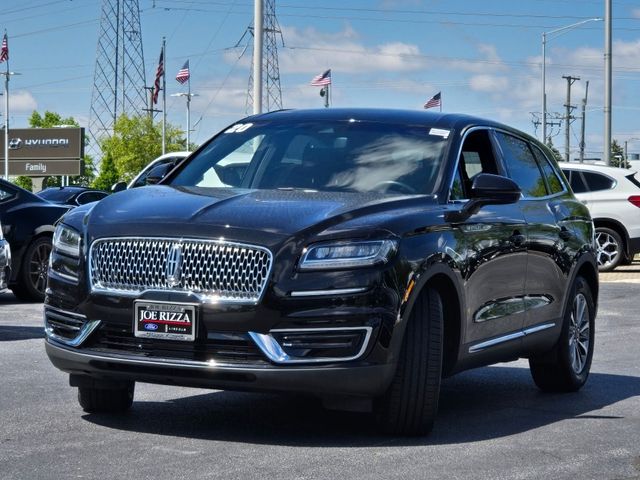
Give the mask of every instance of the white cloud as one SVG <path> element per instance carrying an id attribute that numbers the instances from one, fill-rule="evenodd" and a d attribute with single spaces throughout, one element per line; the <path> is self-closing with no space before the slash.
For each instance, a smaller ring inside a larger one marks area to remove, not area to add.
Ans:
<path id="1" fill-rule="evenodd" d="M 401 42 L 390 42 L 368 47 L 361 42 L 356 31 L 347 25 L 342 31 L 325 33 L 312 27 L 302 30 L 290 27 L 282 28 L 287 47 L 279 50 L 279 64 L 281 74 L 307 74 L 311 76 L 316 75 L 326 68 L 331 68 L 334 73 L 399 72 L 416 71 L 427 67 L 427 62 L 417 45 Z"/>
<path id="2" fill-rule="evenodd" d="M 448 68 L 476 73 L 484 73 L 489 69 L 495 72 L 504 71 L 508 70 L 508 66 L 503 61 L 498 54 L 496 46 L 489 44 L 480 44 L 476 46 L 481 58 L 471 60 L 463 59 L 444 60 L 440 61 L 443 67 Z"/>
<path id="3" fill-rule="evenodd" d="M 470 77 L 470 83 L 471 89 L 477 91 L 491 93 L 502 93 L 509 85 L 509 79 L 506 77 L 487 74 L 481 74 Z"/>
<path id="4" fill-rule="evenodd" d="M 18 90 L 14 92 L 10 92 L 9 97 L 9 106 L 10 112 L 30 112 L 37 109 L 37 102 L 31 93 L 27 91 L 23 90 Z"/>

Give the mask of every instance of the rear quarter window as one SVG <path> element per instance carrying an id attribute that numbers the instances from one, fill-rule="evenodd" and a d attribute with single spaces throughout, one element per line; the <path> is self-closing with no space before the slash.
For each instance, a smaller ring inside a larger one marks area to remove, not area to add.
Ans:
<path id="1" fill-rule="evenodd" d="M 584 178 L 587 184 L 589 191 L 599 191 L 611 189 L 615 186 L 615 180 L 605 175 L 597 173 L 584 171 L 586 172 L 582 172 Z"/>

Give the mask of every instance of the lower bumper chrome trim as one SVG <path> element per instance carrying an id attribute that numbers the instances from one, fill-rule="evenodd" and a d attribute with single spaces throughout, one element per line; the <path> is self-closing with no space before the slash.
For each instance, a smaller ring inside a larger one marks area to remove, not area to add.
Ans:
<path id="1" fill-rule="evenodd" d="M 356 288 L 337 289 L 323 290 L 294 291 L 290 293 L 291 297 L 298 297 L 321 296 L 345 295 L 361 293 L 367 290 L 367 287 L 360 287 Z"/>
<path id="2" fill-rule="evenodd" d="M 263 334 L 255 332 L 248 332 L 251 338 L 265 355 L 273 362 L 279 364 L 309 364 L 322 362 L 327 363 L 342 362 L 354 360 L 362 356 L 367 348 L 372 332 L 372 327 L 337 327 L 335 328 L 312 328 L 290 329 L 274 329 L 268 334 Z M 271 332 L 278 332 L 282 333 L 291 332 L 299 333 L 304 332 L 310 333 L 317 332 L 348 331 L 359 331 L 365 331 L 365 338 L 359 351 L 354 355 L 347 357 L 309 358 L 299 357 L 295 357 L 287 354 L 276 340 L 271 334 Z"/>

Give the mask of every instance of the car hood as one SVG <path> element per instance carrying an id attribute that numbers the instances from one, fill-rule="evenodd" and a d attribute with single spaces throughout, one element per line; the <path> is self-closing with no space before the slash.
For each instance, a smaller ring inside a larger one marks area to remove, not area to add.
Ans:
<path id="1" fill-rule="evenodd" d="M 84 220 L 93 238 L 109 236 L 139 236 L 224 237 L 253 242 L 257 239 L 263 244 L 268 245 L 306 230 L 320 231 L 348 220 L 405 206 L 419 199 L 423 206 L 427 197 L 375 194 L 322 192 L 303 190 L 259 190 L 157 186 L 151 186 L 128 190 L 109 196 L 95 205 Z"/>

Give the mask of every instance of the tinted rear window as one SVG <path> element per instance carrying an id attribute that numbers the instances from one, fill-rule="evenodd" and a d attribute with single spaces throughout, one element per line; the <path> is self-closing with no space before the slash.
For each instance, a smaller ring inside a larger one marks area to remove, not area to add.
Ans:
<path id="1" fill-rule="evenodd" d="M 69 198 L 73 197 L 76 192 L 63 189 L 46 189 L 36 194 L 40 197 L 49 201 L 54 202 L 66 202 Z"/>
<path id="2" fill-rule="evenodd" d="M 611 178 L 602 174 L 591 172 L 586 172 L 582 172 L 582 173 L 590 191 L 598 191 L 610 189 L 614 187 L 615 181 Z"/>

